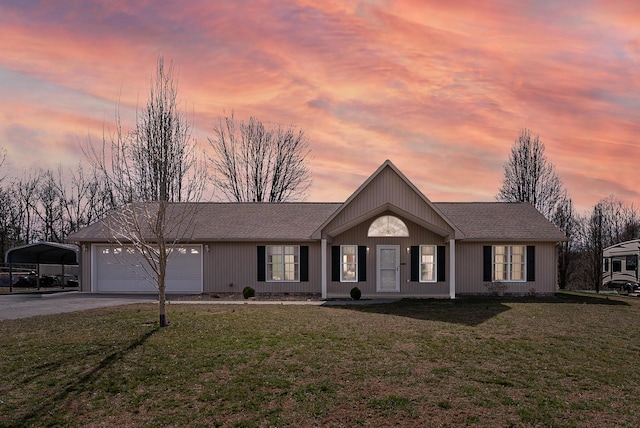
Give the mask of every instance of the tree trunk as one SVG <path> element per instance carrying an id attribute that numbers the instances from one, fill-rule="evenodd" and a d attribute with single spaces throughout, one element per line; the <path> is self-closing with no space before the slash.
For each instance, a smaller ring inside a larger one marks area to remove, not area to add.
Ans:
<path id="1" fill-rule="evenodd" d="M 168 325 L 166 317 L 166 301 L 164 285 L 162 285 L 159 289 L 159 309 L 158 307 L 159 313 L 159 326 L 161 327 L 165 327 Z"/>

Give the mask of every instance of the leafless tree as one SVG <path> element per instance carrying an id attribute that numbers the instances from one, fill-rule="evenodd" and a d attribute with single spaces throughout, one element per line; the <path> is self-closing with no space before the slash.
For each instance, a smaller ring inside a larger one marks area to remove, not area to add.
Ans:
<path id="1" fill-rule="evenodd" d="M 579 227 L 579 222 L 573 207 L 573 202 L 567 195 L 565 191 L 561 199 L 557 205 L 552 222 L 567 236 L 567 241 L 561 242 L 559 246 L 558 263 L 558 283 L 560 289 L 566 289 L 575 270 L 575 261 L 576 257 L 575 248 L 578 237 Z"/>
<path id="2" fill-rule="evenodd" d="M 25 171 L 22 176 L 13 182 L 11 188 L 11 192 L 17 204 L 17 216 L 15 219 L 15 224 L 19 225 L 21 240 L 24 245 L 33 242 L 37 238 L 39 231 L 36 222 L 38 218 L 37 212 L 37 195 L 39 187 L 43 174 L 43 170 L 39 169 L 37 170 Z"/>
<path id="3" fill-rule="evenodd" d="M 227 200 L 241 202 L 280 202 L 303 199 L 311 182 L 311 174 L 306 162 L 310 151 L 303 130 L 297 130 L 292 126 L 285 128 L 278 126 L 273 129 L 268 129 L 256 117 L 251 117 L 248 122 L 241 122 L 236 126 L 233 112 L 230 116 L 220 117 L 214 128 L 214 138 L 208 138 L 214 155 L 210 158 L 215 170 L 213 181 L 215 186 Z"/>
<path id="4" fill-rule="evenodd" d="M 523 129 L 511 149 L 509 159 L 504 166 L 504 178 L 497 199 L 501 201 L 512 202 L 528 202 L 535 206 L 547 219 L 552 220 L 555 209 L 563 194 L 562 183 L 556 172 L 553 164 L 549 162 L 546 156 L 544 143 L 540 140 L 538 135 L 532 137 L 529 129 Z"/>
<path id="5" fill-rule="evenodd" d="M 628 240 L 639 238 L 638 231 L 640 229 L 636 207 L 629 205 L 611 195 L 610 196 L 599 201 L 589 213 L 581 219 L 581 240 L 584 258 L 584 270 L 585 282 L 599 291 L 602 282 L 603 266 L 603 256 L 604 248 Z"/>
<path id="6" fill-rule="evenodd" d="M 177 103 L 177 80 L 173 74 L 173 64 L 165 68 L 164 57 L 158 57 L 156 72 L 151 79 L 150 92 L 145 108 L 137 111 L 135 128 L 127 133 L 123 132 L 119 109 L 116 111 L 115 132 L 103 138 L 101 151 L 89 147 L 86 152 L 93 165 L 102 173 L 113 202 L 120 207 L 112 212 L 102 221 L 112 242 L 121 247 L 131 249 L 146 262 L 142 265 L 157 288 L 159 299 L 159 322 L 162 327 L 167 326 L 165 284 L 167 264 L 176 245 L 192 237 L 193 229 L 192 224 L 198 204 L 181 204 L 180 209 L 170 209 L 177 202 L 197 201 L 201 198 L 206 181 L 206 172 L 196 143 L 191 134 L 191 125 Z"/>
<path id="7" fill-rule="evenodd" d="M 591 213 L 585 218 L 583 227 L 586 267 L 587 283 L 593 286 L 598 293 L 602 284 L 603 266 L 603 250 L 606 246 L 604 239 L 604 230 L 606 227 L 606 222 L 602 204 L 598 203 L 594 207 Z"/>

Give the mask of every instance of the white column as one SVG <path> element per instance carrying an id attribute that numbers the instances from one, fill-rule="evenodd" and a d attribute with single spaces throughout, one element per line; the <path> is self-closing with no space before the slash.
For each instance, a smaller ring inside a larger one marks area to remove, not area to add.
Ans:
<path id="1" fill-rule="evenodd" d="M 327 299 L 327 241 L 323 238 L 321 241 L 321 295 L 322 299 Z"/>
<path id="2" fill-rule="evenodd" d="M 455 288 L 456 282 L 455 273 L 456 269 L 455 246 L 455 239 L 450 239 L 449 244 L 449 278 L 450 298 L 455 300 L 456 286 Z"/>

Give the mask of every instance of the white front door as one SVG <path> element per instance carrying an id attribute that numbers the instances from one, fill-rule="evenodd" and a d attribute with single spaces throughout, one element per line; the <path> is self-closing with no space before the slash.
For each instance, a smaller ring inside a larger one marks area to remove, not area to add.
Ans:
<path id="1" fill-rule="evenodd" d="M 377 245 L 377 292 L 400 292 L 400 245 Z"/>

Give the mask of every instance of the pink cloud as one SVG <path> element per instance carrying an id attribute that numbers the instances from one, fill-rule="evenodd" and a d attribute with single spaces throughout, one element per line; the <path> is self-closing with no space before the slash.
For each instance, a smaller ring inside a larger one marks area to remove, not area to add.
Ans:
<path id="1" fill-rule="evenodd" d="M 0 136 L 9 129 L 33 133 L 54 159 L 56 152 L 62 160 L 75 155 L 68 135 L 100 135 L 104 122 L 111 123 L 119 92 L 126 123 L 133 122 L 133 107 L 146 99 L 150 76 L 159 52 L 174 61 L 180 80 L 180 97 L 196 125 L 195 135 L 203 145 L 217 116 L 234 110 L 239 121 L 255 115 L 263 121 L 302 127 L 312 144 L 312 167 L 315 178 L 309 200 L 343 200 L 388 157 L 433 200 L 492 200 L 500 186 L 503 165 L 513 141 L 524 126 L 540 134 L 571 195 L 584 208 L 612 192 L 637 202 L 633 175 L 613 178 L 616 167 L 632 168 L 640 157 L 636 143 L 640 110 L 638 66 L 640 48 L 639 11 L 633 2 L 602 2 L 578 9 L 570 4 L 488 2 L 479 7 L 476 2 L 405 1 L 373 2 L 315 2 L 300 0 L 274 3 L 194 1 L 184 5 L 153 2 L 84 2 L 71 9 L 45 2 L 30 7 L 10 6 L 0 19 L 5 45 L 0 68 L 16 74 L 10 100 L 0 100 Z M 2 92 L 10 90 L 0 82 Z"/>

